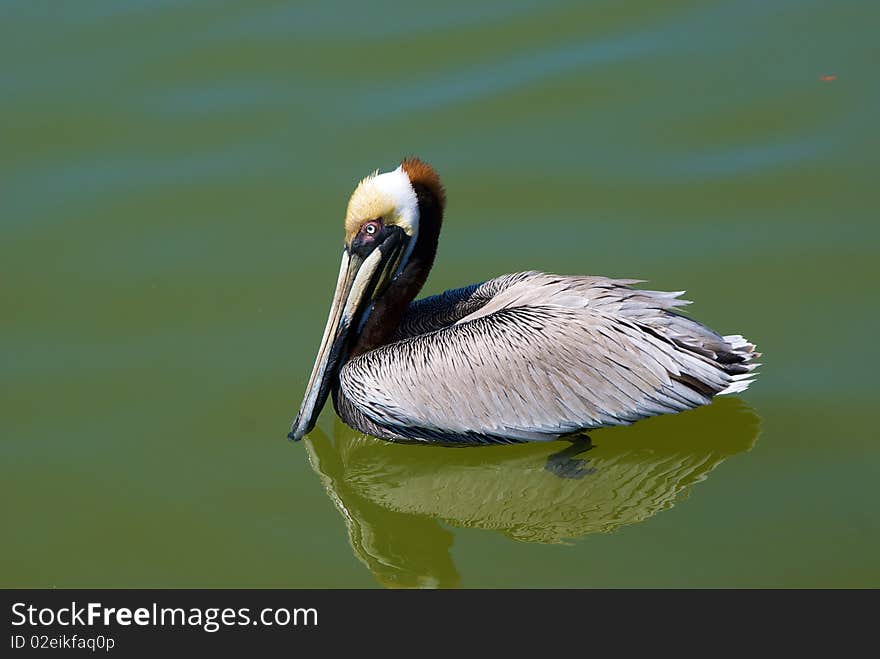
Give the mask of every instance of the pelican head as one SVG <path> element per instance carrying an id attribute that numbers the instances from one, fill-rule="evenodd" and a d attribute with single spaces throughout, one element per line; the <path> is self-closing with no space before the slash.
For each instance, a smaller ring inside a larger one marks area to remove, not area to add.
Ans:
<path id="1" fill-rule="evenodd" d="M 422 286 L 433 261 L 444 203 L 444 193 L 437 174 L 429 165 L 415 158 L 408 158 L 392 171 L 372 174 L 359 183 L 349 201 L 345 218 L 345 239 L 338 279 L 327 322 L 301 408 L 288 436 L 297 441 L 313 428 L 340 368 L 350 356 L 379 345 L 395 328 L 406 307 Z"/>

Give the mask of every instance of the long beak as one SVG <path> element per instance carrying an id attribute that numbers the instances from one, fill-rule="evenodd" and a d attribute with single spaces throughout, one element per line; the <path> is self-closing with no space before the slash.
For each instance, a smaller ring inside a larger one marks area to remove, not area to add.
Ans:
<path id="1" fill-rule="evenodd" d="M 374 249 L 365 259 L 344 249 L 336 287 L 327 322 L 301 407 L 288 435 L 290 439 L 297 441 L 312 430 L 328 396 L 333 379 L 347 356 L 352 326 L 366 307 L 365 302 L 370 301 L 387 286 L 400 258 L 404 241 L 396 231 Z"/>

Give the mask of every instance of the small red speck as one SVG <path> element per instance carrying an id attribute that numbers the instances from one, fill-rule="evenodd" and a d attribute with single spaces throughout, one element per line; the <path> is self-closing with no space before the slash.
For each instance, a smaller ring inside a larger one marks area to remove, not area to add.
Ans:
<path id="1" fill-rule="evenodd" d="M 829 74 L 827 75 L 823 75 L 819 77 L 819 80 L 825 82 L 835 81 L 837 79 L 837 75 L 833 74 Z"/>

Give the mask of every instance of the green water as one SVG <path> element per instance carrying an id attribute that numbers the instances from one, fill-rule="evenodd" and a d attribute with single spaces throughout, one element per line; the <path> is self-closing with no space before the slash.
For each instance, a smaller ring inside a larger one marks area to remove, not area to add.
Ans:
<path id="1" fill-rule="evenodd" d="M 880 86 L 877 77 L 879 4 L 867 2 L 449 2 L 418 8 L 415 3 L 149 2 L 24 0 L 0 4 L 0 429 L 0 585 L 50 587 L 628 586 L 880 586 L 876 361 Z M 317 348 L 336 274 L 346 199 L 360 176 L 417 153 L 441 171 L 450 201 L 438 259 L 425 294 L 523 269 L 647 278 L 653 288 L 687 291 L 693 315 L 724 333 L 744 333 L 764 351 L 762 376 L 747 393 L 700 410 L 591 434 L 593 448 L 559 444 L 466 449 L 398 446 L 359 436 L 338 423 L 328 405 L 314 434 L 298 445 L 285 440 Z"/>

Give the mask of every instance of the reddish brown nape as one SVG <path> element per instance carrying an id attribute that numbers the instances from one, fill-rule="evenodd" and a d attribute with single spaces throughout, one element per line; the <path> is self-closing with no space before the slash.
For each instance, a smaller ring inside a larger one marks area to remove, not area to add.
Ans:
<path id="1" fill-rule="evenodd" d="M 436 171 L 427 163 L 415 157 L 409 157 L 402 161 L 401 166 L 409 178 L 411 183 L 418 194 L 418 188 L 415 186 L 422 186 L 430 192 L 437 201 L 442 209 L 445 205 L 445 190 Z"/>
<path id="2" fill-rule="evenodd" d="M 416 158 L 407 158 L 400 164 L 408 176 L 418 199 L 419 219 L 418 236 L 408 263 L 399 276 L 375 302 L 373 310 L 362 331 L 353 344 L 350 354 L 352 358 L 387 343 L 398 327 L 410 303 L 422 288 L 433 264 L 436 253 L 445 204 L 445 192 L 438 174 L 430 165 Z"/>

